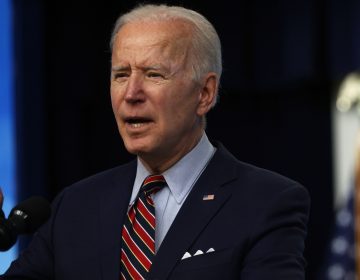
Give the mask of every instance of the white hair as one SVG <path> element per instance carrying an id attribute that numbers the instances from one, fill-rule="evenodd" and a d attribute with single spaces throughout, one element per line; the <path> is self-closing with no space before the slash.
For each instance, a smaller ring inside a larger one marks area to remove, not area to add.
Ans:
<path id="1" fill-rule="evenodd" d="M 215 72 L 217 75 L 217 79 L 218 85 L 221 76 L 222 70 L 221 43 L 218 35 L 212 24 L 202 15 L 192 10 L 177 6 L 158 5 L 149 4 L 145 5 L 140 5 L 129 12 L 120 16 L 117 20 L 111 36 L 110 47 L 112 51 L 116 35 L 125 24 L 135 22 L 157 21 L 178 20 L 182 20 L 189 23 L 193 26 L 193 36 L 191 57 L 192 61 L 192 68 L 194 76 L 194 80 L 200 82 L 203 76 L 210 72 Z"/>

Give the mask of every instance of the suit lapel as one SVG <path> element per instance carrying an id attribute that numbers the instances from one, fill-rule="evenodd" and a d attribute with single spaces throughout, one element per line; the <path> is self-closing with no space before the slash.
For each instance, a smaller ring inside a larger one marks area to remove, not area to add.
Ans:
<path id="1" fill-rule="evenodd" d="M 234 166 L 229 159 L 229 156 L 223 147 L 219 147 L 213 158 L 204 172 L 201 176 L 181 208 L 161 245 L 153 263 L 149 275 L 149 279 L 167 279 L 176 264 L 201 233 L 202 229 L 206 226 L 231 196 L 231 189 L 224 186 L 227 183 L 231 181 L 235 178 Z M 203 200 L 204 195 L 208 195 L 214 193 L 214 200 Z"/>
<path id="2" fill-rule="evenodd" d="M 101 258 L 102 279 L 106 280 L 119 279 L 120 271 L 120 261 L 121 233 L 124 216 L 126 215 L 136 171 L 136 162 L 135 160 L 118 171 L 109 181 L 104 183 L 109 186 L 104 188 L 100 202 L 100 226 L 99 255 Z"/>

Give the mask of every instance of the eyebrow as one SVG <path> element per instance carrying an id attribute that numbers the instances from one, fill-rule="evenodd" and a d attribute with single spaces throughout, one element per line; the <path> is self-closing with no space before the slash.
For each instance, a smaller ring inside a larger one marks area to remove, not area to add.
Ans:
<path id="1" fill-rule="evenodd" d="M 116 72 L 119 71 L 129 70 L 131 68 L 128 66 L 113 66 L 111 69 L 111 70 Z"/>
<path id="2" fill-rule="evenodd" d="M 142 67 L 142 69 L 146 71 L 153 70 L 157 70 L 164 69 L 165 67 L 159 64 L 158 65 L 154 65 Z"/>
<path id="3" fill-rule="evenodd" d="M 139 67 L 141 70 L 147 72 L 145 71 L 158 70 L 167 70 L 165 69 L 167 68 L 160 64 L 156 64 L 154 65 Z M 127 71 L 131 69 L 131 67 L 129 66 L 114 66 L 110 69 L 114 72 Z"/>

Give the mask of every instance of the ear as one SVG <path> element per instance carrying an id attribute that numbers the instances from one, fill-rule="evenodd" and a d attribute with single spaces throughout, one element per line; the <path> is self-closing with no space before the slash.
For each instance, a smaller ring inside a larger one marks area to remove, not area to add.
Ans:
<path id="1" fill-rule="evenodd" d="M 212 72 L 209 72 L 204 78 L 200 88 L 199 101 L 198 107 L 197 110 L 197 114 L 201 117 L 205 115 L 212 108 L 215 103 L 215 102 L 217 95 L 217 90 L 218 86 L 217 77 L 216 73 Z"/>

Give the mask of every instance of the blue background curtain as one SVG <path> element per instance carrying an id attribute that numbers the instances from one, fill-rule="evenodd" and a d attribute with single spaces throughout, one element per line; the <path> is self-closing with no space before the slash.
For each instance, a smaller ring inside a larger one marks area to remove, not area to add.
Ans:
<path id="1" fill-rule="evenodd" d="M 13 80 L 13 59 L 12 24 L 12 8 L 10 0 L 0 1 L 0 187 L 6 198 L 4 202 L 3 209 L 7 217 L 12 207 L 16 204 L 17 199 L 17 195 L 15 177 L 16 158 L 15 151 L 16 146 L 15 141 L 15 122 L 14 103 Z M 17 248 L 15 247 L 7 252 L 0 252 L 0 273 L 4 272 L 10 262 L 17 254 Z"/>

